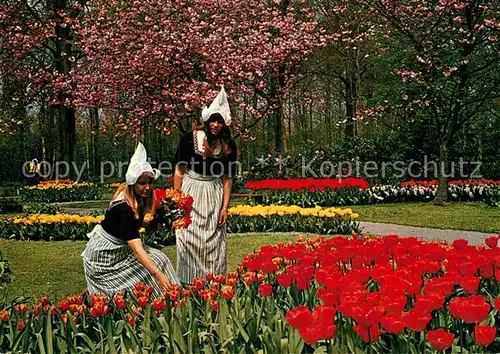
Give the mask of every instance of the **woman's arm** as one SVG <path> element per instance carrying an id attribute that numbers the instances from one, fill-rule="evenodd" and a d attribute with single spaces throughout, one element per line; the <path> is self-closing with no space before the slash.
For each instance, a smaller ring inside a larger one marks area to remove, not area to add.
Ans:
<path id="1" fill-rule="evenodd" d="M 171 279 L 163 273 L 161 271 L 158 266 L 144 249 L 142 242 L 140 238 L 136 238 L 128 241 L 128 244 L 134 253 L 139 262 L 153 275 L 160 284 L 165 291 L 171 290 L 173 286 Z"/>
<path id="2" fill-rule="evenodd" d="M 228 212 L 231 194 L 232 188 L 232 178 L 228 176 L 224 175 L 223 178 L 223 206 L 220 212 L 219 221 L 219 226 L 223 226 L 227 221 L 228 217 Z"/>
<path id="3" fill-rule="evenodd" d="M 174 179 L 174 189 L 180 190 L 182 185 L 183 175 L 185 173 L 186 167 L 184 166 L 176 166 L 175 170 Z"/>

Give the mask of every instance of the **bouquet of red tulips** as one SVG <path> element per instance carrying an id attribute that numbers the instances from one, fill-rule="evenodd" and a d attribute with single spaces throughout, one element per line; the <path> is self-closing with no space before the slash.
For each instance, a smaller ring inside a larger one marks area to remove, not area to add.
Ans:
<path id="1" fill-rule="evenodd" d="M 191 223 L 191 219 L 190 215 L 192 210 L 193 201 L 192 197 L 176 189 L 171 188 L 169 189 L 155 189 L 155 200 L 156 212 L 154 216 L 155 223 L 164 224 L 172 227 L 173 229 L 184 228 L 188 227 Z"/>

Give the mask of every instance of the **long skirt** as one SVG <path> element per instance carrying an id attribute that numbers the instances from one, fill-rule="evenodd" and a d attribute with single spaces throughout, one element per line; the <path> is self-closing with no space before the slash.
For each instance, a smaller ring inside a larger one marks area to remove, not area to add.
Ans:
<path id="1" fill-rule="evenodd" d="M 158 297 L 162 295 L 162 290 L 159 284 L 149 271 L 140 263 L 126 241 L 116 238 L 105 231 L 99 223 L 87 236 L 90 238 L 82 255 L 88 291 L 91 293 L 102 293 L 110 296 L 119 291 L 132 292 L 135 284 L 141 282 L 148 286 L 152 286 L 154 289 L 153 297 Z M 171 262 L 167 256 L 159 250 L 144 245 L 144 249 L 158 266 L 160 270 L 170 278 L 174 283 L 179 284 L 179 282 Z"/>
<path id="2" fill-rule="evenodd" d="M 216 274 L 226 274 L 226 253 L 227 225 L 218 228 L 218 222 L 223 203 L 223 186 L 221 177 L 203 176 L 191 170 L 187 170 L 183 177 L 181 190 L 193 197 L 193 209 L 191 215 L 192 222 L 187 228 L 176 230 L 177 257 L 177 273 L 181 282 L 189 285 L 194 277 L 203 277 L 208 273 Z"/>

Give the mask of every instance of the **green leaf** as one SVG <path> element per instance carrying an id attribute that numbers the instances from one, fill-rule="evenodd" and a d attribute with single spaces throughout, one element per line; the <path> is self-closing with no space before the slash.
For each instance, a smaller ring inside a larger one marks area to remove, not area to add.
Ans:
<path id="1" fill-rule="evenodd" d="M 249 340 L 249 336 L 247 333 L 244 329 L 241 323 L 237 317 L 237 316 L 232 315 L 231 317 L 237 328 L 239 332 L 242 336 L 246 344 Z"/>
<path id="2" fill-rule="evenodd" d="M 117 320 L 115 324 L 115 335 L 120 336 L 122 332 L 124 327 L 124 320 Z"/>
<path id="3" fill-rule="evenodd" d="M 218 318 L 219 330 L 220 340 L 221 342 L 225 342 L 229 339 L 233 340 L 233 335 L 228 324 L 229 311 L 228 310 L 227 304 L 225 301 L 221 300 L 219 301 Z"/>
<path id="4" fill-rule="evenodd" d="M 315 354 L 323 354 L 327 353 L 327 347 L 325 346 L 321 346 L 317 348 L 316 348 L 314 352 L 312 353 Z"/>
<path id="5" fill-rule="evenodd" d="M 38 345 L 38 349 L 40 354 L 44 354 L 46 353 L 44 344 L 43 339 L 41 333 L 37 333 L 35 334 L 36 336 Z"/>
<path id="6" fill-rule="evenodd" d="M 70 353 L 75 354 L 77 353 L 75 346 L 73 344 L 70 339 L 71 339 L 70 337 L 66 338 L 68 337 L 62 335 L 58 333 L 55 333 L 55 337 L 59 338 L 61 340 L 61 344 L 59 345 L 62 345 L 62 343 L 65 343 L 65 346 L 70 346 L 69 347 L 69 349 Z M 68 347 L 66 347 L 66 351 Z M 62 350 L 61 351 L 62 353 Z"/>
<path id="7" fill-rule="evenodd" d="M 13 352 L 15 352 L 18 350 L 18 346 L 20 345 L 23 338 L 28 338 L 27 333 L 26 326 L 22 331 L 17 334 L 10 343 L 12 343 L 11 347 Z"/>
<path id="8" fill-rule="evenodd" d="M 356 351 L 355 346 L 353 340 L 354 339 L 350 336 L 347 336 L 347 344 L 348 348 L 351 353 L 355 353 Z"/>
<path id="9" fill-rule="evenodd" d="M 162 328 L 164 333 L 169 333 L 170 331 L 170 327 L 166 320 L 164 316 L 160 316 L 158 319 L 158 321 L 160 324 Z"/>
<path id="10" fill-rule="evenodd" d="M 45 335 L 46 339 L 46 344 L 48 353 L 52 353 L 54 352 L 53 347 L 53 341 L 52 322 L 52 318 L 50 313 L 48 313 L 46 317 L 46 331 Z M 69 321 L 72 319 L 68 319 Z"/>
<path id="11" fill-rule="evenodd" d="M 81 337 L 87 345 L 91 352 L 95 352 L 96 350 L 96 346 L 92 340 L 84 333 L 77 333 L 76 332 L 75 337 Z"/>
<path id="12" fill-rule="evenodd" d="M 107 337 L 108 351 L 111 353 L 116 353 L 116 349 L 114 344 L 113 333 L 113 319 L 109 317 L 108 317 L 105 319 L 106 323 L 106 332 L 107 334 L 106 339 Z"/>
<path id="13" fill-rule="evenodd" d="M 180 352 L 185 353 L 187 350 L 187 345 L 183 336 L 183 334 L 181 330 L 181 326 L 177 313 L 174 312 L 173 316 L 172 335 L 173 342 L 178 348 Z"/>

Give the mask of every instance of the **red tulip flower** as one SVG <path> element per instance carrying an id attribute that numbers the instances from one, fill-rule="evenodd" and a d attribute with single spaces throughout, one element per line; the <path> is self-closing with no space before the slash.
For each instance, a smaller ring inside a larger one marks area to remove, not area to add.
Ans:
<path id="1" fill-rule="evenodd" d="M 428 331 L 426 337 L 430 344 L 431 344 L 432 348 L 438 351 L 443 351 L 451 347 L 452 343 L 453 343 L 454 337 L 451 333 L 442 328 L 439 329 Z"/>
<path id="2" fill-rule="evenodd" d="M 293 279 L 289 274 L 285 273 L 282 273 L 277 277 L 278 283 L 281 287 L 286 288 L 290 287 L 291 284 Z"/>
<path id="3" fill-rule="evenodd" d="M 425 310 L 420 309 L 416 308 L 410 310 L 404 314 L 403 319 L 406 327 L 412 330 L 417 331 L 423 331 L 431 319 L 431 313 Z"/>
<path id="4" fill-rule="evenodd" d="M 0 310 L 0 321 L 7 322 L 9 319 L 9 315 L 7 311 L 6 310 L 2 310 L 1 312 Z"/>
<path id="5" fill-rule="evenodd" d="M 298 329 L 304 326 L 307 326 L 315 321 L 315 317 L 307 306 L 302 305 L 297 308 L 288 311 L 286 315 L 286 320 L 289 325 L 294 328 Z"/>
<path id="6" fill-rule="evenodd" d="M 479 285 L 480 281 L 480 278 L 473 276 L 465 276 L 460 279 L 460 285 L 464 291 L 468 294 L 473 294 L 477 292 L 478 290 Z"/>
<path id="7" fill-rule="evenodd" d="M 397 313 L 393 312 L 395 313 L 389 313 L 384 316 L 380 321 L 380 322 L 387 332 L 392 333 L 390 334 L 398 335 L 403 332 L 405 326 L 402 313 Z"/>
<path id="8" fill-rule="evenodd" d="M 493 248 L 491 249 L 497 248 L 499 236 L 493 236 L 485 239 L 485 243 L 488 247 Z"/>
<path id="9" fill-rule="evenodd" d="M 368 331 L 368 329 L 362 326 L 358 325 L 353 326 L 354 331 L 360 336 L 363 341 L 367 342 L 371 342 L 373 343 L 377 341 L 379 337 L 382 332 L 381 332 L 378 324 L 374 326 L 372 326 Z"/>
<path id="10" fill-rule="evenodd" d="M 273 288 L 271 284 L 267 283 L 259 285 L 258 289 L 258 293 L 262 296 L 266 297 L 271 296 L 273 292 Z"/>
<path id="11" fill-rule="evenodd" d="M 497 331 L 495 327 L 485 325 L 483 326 L 477 326 L 475 327 L 475 331 L 471 335 L 475 341 L 478 346 L 487 346 L 491 344 L 494 340 L 496 336 Z"/>

